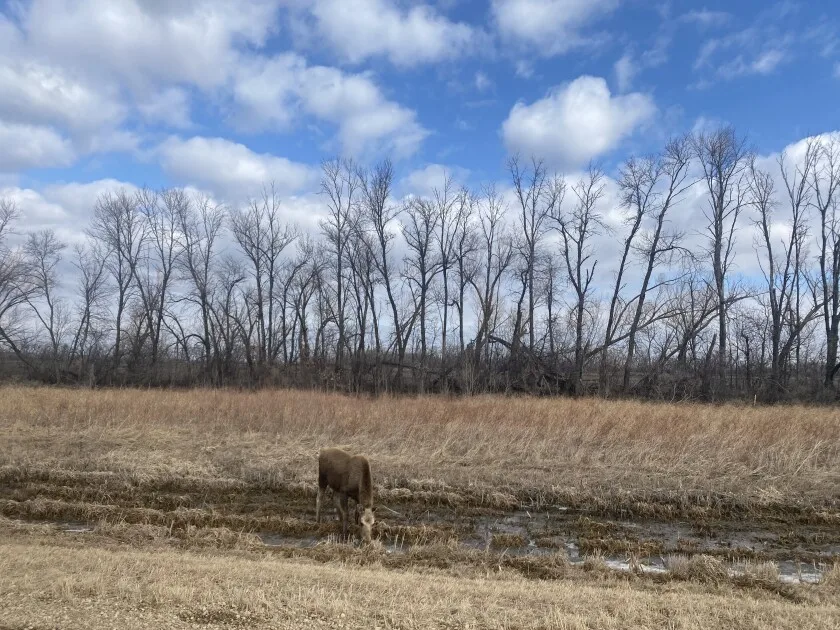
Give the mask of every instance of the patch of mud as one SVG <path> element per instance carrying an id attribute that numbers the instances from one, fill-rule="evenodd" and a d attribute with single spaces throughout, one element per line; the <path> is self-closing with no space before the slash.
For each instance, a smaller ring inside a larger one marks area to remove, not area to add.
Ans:
<path id="1" fill-rule="evenodd" d="M 548 547 L 538 545 L 533 539 L 522 545 L 503 547 L 488 545 L 474 537 L 455 541 L 452 550 L 493 552 L 493 557 L 521 558 L 524 562 L 529 558 L 545 557 L 559 554 L 567 560 L 569 565 L 585 567 L 593 562 L 600 563 L 608 570 L 646 575 L 668 575 L 670 571 L 669 557 L 638 557 L 631 555 L 602 555 L 589 556 L 580 553 L 578 545 L 572 541 L 566 541 L 562 547 L 554 546 Z M 343 542 L 335 533 L 324 536 L 293 536 L 267 531 L 253 533 L 264 547 L 278 549 L 312 549 L 326 545 L 346 544 L 351 548 L 364 546 L 353 537 Z M 781 584 L 818 584 L 832 563 L 804 562 L 789 559 L 765 563 Z M 493 524 L 483 523 L 487 532 L 494 528 L 497 534 L 520 537 L 529 532 L 529 528 L 516 519 L 514 515 L 510 515 Z M 50 526 L 65 534 L 78 535 L 97 533 L 99 525 L 77 521 L 53 521 L 39 524 Z M 410 556 L 425 548 L 424 544 L 414 544 L 399 540 L 387 542 L 381 540 L 376 542 L 387 555 Z M 729 577 L 735 578 L 755 575 L 755 567 L 741 562 L 719 561 Z M 14 521 L 20 525 L 26 526 L 27 521 Z M 529 520 L 537 520 L 531 515 Z"/>

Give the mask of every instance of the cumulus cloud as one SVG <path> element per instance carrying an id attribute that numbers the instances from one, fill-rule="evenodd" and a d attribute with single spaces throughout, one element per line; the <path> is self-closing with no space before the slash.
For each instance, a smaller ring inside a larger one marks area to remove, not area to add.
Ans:
<path id="1" fill-rule="evenodd" d="M 42 54 L 82 71 L 117 76 L 140 88 L 157 81 L 192 83 L 201 87 L 217 86 L 224 82 L 237 56 L 237 46 L 244 45 L 260 48 L 272 31 L 279 0 L 255 0 L 243 3 L 220 2 L 216 0 L 188 0 L 177 2 L 126 0 L 117 3 L 110 0 L 91 0 L 84 2 L 69 0 L 33 0 L 24 13 L 23 22 L 30 44 Z"/>
<path id="2" fill-rule="evenodd" d="M 14 171 L 32 168 L 61 167 L 70 165 L 74 159 L 74 151 L 69 141 L 49 127 L 0 122 L 0 171 Z"/>
<path id="3" fill-rule="evenodd" d="M 220 138 L 193 137 L 187 140 L 171 136 L 159 146 L 158 153 L 164 170 L 181 183 L 195 185 L 209 190 L 226 199 L 240 199 L 258 195 L 263 185 L 274 183 L 280 194 L 290 194 L 305 188 L 314 182 L 316 175 L 310 167 L 271 154 L 258 154 L 244 145 Z"/>
<path id="4" fill-rule="evenodd" d="M 619 142 L 652 117 L 657 108 L 649 95 L 638 93 L 612 96 L 603 77 L 582 76 L 572 82 L 555 88 L 544 98 L 529 105 L 521 101 L 514 105 L 502 126 L 504 142 L 510 151 L 540 156 L 563 168 L 574 168 L 615 148 Z"/>
<path id="5" fill-rule="evenodd" d="M 619 4 L 619 0 L 493 0 L 491 10 L 495 24 L 503 40 L 533 49 L 536 53 L 546 56 L 562 54 L 591 41 L 591 37 L 584 32 L 585 27 L 616 9 Z"/>
<path id="6" fill-rule="evenodd" d="M 0 119 L 6 124 L 38 127 L 42 158 L 34 148 L 25 157 L 20 149 L 4 159 L 7 165 L 47 163 L 46 155 L 64 156 L 51 162 L 67 166 L 67 157 L 100 152 L 135 151 L 147 140 L 129 129 L 178 130 L 192 128 L 193 97 L 213 107 L 235 105 L 223 112 L 242 129 L 292 131 L 297 123 L 328 123 L 336 127 L 337 138 L 325 146 L 332 152 L 336 146 L 349 153 L 384 150 L 399 158 L 413 153 L 428 133 L 417 121 L 415 112 L 385 97 L 370 74 L 349 74 L 335 68 L 311 65 L 294 53 L 269 58 L 263 52 L 270 37 L 277 33 L 279 8 L 292 0 L 254 0 L 240 5 L 219 0 L 186 0 L 182 2 L 93 0 L 82 3 L 71 0 L 34 0 L 0 9 Z M 452 23 L 431 8 L 418 6 L 403 11 L 379 0 L 360 4 L 354 16 L 376 17 L 380 22 L 361 20 L 373 30 L 360 34 L 354 26 L 351 35 L 362 39 L 347 43 L 355 48 L 366 40 L 386 48 L 360 52 L 361 58 L 387 51 L 422 60 L 444 59 L 473 36 L 469 27 Z M 338 33 L 327 8 L 347 12 L 346 3 L 320 4 L 324 27 Z M 57 138 L 63 138 L 68 150 L 59 153 Z"/>
<path id="7" fill-rule="evenodd" d="M 0 189 L 0 197 L 10 199 L 15 203 L 20 216 L 19 224 L 20 232 L 47 229 L 53 230 L 61 241 L 70 246 L 85 243 L 85 230 L 89 224 L 93 209 L 100 194 L 122 189 L 132 193 L 138 189 L 132 184 L 112 179 L 103 179 L 85 183 L 75 182 L 50 185 L 40 190 L 10 186 Z M 74 274 L 67 263 L 68 273 Z M 20 234 L 18 240 L 24 237 Z"/>
<path id="8" fill-rule="evenodd" d="M 3 119 L 30 123 L 59 124 L 75 131 L 89 131 L 119 123 L 125 115 L 125 109 L 120 102 L 116 89 L 112 86 L 95 86 L 59 68 L 31 60 L 0 57 L 0 115 Z"/>
<path id="9" fill-rule="evenodd" d="M 416 3 L 405 9 L 385 0 L 316 0 L 298 4 L 299 9 L 305 7 L 315 32 L 309 36 L 313 44 L 321 48 L 325 42 L 346 62 L 359 63 L 372 57 L 384 57 L 397 66 L 409 66 L 452 59 L 473 52 L 480 42 L 486 42 L 486 34 L 465 23 L 451 21 L 428 4 Z"/>
<path id="10" fill-rule="evenodd" d="M 190 112 L 190 96 L 183 88 L 171 87 L 156 92 L 152 92 L 138 101 L 138 109 L 144 119 L 152 123 L 161 122 L 173 127 L 182 129 L 192 126 Z"/>
<path id="11" fill-rule="evenodd" d="M 265 129 L 287 130 L 303 116 L 310 116 L 337 125 L 340 144 L 346 153 L 359 155 L 371 150 L 387 151 L 397 157 L 404 157 L 414 153 L 428 132 L 417 122 L 415 112 L 385 98 L 374 82 L 366 75 L 345 73 L 335 68 L 320 66 L 309 66 L 301 56 L 288 52 L 269 59 L 257 60 L 241 68 L 233 88 L 234 100 L 241 110 L 237 120 L 241 127 L 255 131 Z"/>
<path id="12" fill-rule="evenodd" d="M 457 166 L 438 164 L 429 164 L 422 168 L 416 169 L 407 174 L 400 182 L 398 188 L 402 194 L 412 194 L 422 196 L 430 195 L 435 189 L 442 190 L 448 176 L 456 187 L 466 183 L 470 173 L 468 169 Z"/>

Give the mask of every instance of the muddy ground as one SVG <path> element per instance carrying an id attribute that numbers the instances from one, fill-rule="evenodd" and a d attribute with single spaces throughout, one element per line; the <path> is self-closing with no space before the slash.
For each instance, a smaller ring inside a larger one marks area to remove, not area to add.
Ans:
<path id="1" fill-rule="evenodd" d="M 816 582 L 827 568 L 840 560 L 840 514 L 830 510 L 807 514 L 781 511 L 738 515 L 725 510 L 709 510 L 695 515 L 654 505 L 645 512 L 669 515 L 649 518 L 628 510 L 605 509 L 602 502 L 565 505 L 499 493 L 493 496 L 476 489 L 391 481 L 376 488 L 377 522 L 373 531 L 386 556 L 411 556 L 402 562 L 432 562 L 417 550 L 445 546 L 464 557 L 481 552 L 517 568 L 551 567 L 553 558 L 580 564 L 596 559 L 611 568 L 653 573 L 666 570 L 674 557 L 714 556 L 736 571 L 740 566 L 765 562 L 776 564 L 781 582 Z M 0 467 L 0 512 L 18 535 L 28 530 L 50 531 L 57 537 L 94 537 L 132 542 L 153 540 L 162 544 L 196 547 L 250 546 L 263 548 L 267 552 L 318 558 L 324 543 L 335 543 L 340 530 L 334 507 L 329 503 L 324 524 L 314 523 L 315 487 L 311 481 L 249 481 L 235 478 L 135 477 L 114 472 L 57 470 L 32 467 Z M 551 577 L 551 572 L 542 571 L 539 577 Z M 359 545 L 354 537 L 347 545 Z"/>

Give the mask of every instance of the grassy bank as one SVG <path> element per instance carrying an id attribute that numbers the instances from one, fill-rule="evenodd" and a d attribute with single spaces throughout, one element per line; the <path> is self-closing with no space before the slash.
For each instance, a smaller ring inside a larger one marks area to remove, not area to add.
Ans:
<path id="1" fill-rule="evenodd" d="M 764 408 L 725 406 L 674 405 L 588 400 L 481 397 L 455 400 L 435 397 L 372 400 L 310 392 L 150 391 L 126 390 L 96 391 L 19 387 L 0 388 L 0 464 L 3 475 L 63 475 L 81 472 L 116 475 L 136 483 L 170 479 L 173 484 L 260 484 L 308 493 L 315 480 L 316 450 L 323 445 L 340 445 L 369 454 L 384 501 L 426 496 L 431 502 L 502 507 L 520 504 L 561 503 L 607 513 L 660 517 L 704 515 L 801 514 L 803 519 L 833 518 L 840 504 L 840 410 L 799 406 Z"/>
<path id="2" fill-rule="evenodd" d="M 590 580 L 532 581 L 501 571 L 459 578 L 433 570 L 389 570 L 375 565 L 362 567 L 344 563 L 315 564 L 307 561 L 231 554 L 207 555 L 184 551 L 149 551 L 119 548 L 71 548 L 12 540 L 0 544 L 0 607 L 4 612 L 3 628 L 85 627 L 90 628 L 135 627 L 178 628 L 205 627 L 294 628 L 305 627 L 352 628 L 586 628 L 590 630 L 626 628 L 799 628 L 836 628 L 840 622 L 840 609 L 834 596 L 801 604 L 759 591 L 741 591 L 727 584 L 676 582 L 660 585 L 602 577 Z"/>

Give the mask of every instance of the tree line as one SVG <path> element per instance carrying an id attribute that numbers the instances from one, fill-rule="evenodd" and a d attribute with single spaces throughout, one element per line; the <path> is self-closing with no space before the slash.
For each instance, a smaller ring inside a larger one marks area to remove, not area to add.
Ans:
<path id="1" fill-rule="evenodd" d="M 98 197 L 83 241 L 70 248 L 50 229 L 19 234 L 19 214 L 12 199 L 0 199 L 0 369 L 5 377 L 95 385 L 322 387 L 357 392 L 515 392 L 719 400 L 731 398 L 833 400 L 840 334 L 840 225 L 837 212 L 840 181 L 840 140 L 826 136 L 807 139 L 794 157 L 782 153 L 774 162 L 759 158 L 731 126 L 674 138 L 657 154 L 627 159 L 612 180 L 596 165 L 570 178 L 551 171 L 541 159 L 509 158 L 506 185 L 468 189 L 446 175 L 428 195 L 396 197 L 393 165 L 387 160 L 366 168 L 347 158 L 323 162 L 320 191 L 326 213 L 316 234 L 304 232 L 288 220 L 283 201 L 270 184 L 242 207 L 226 207 L 207 196 L 179 188 L 108 191 Z M 758 273 L 740 274 L 734 260 L 747 241 Z"/>

